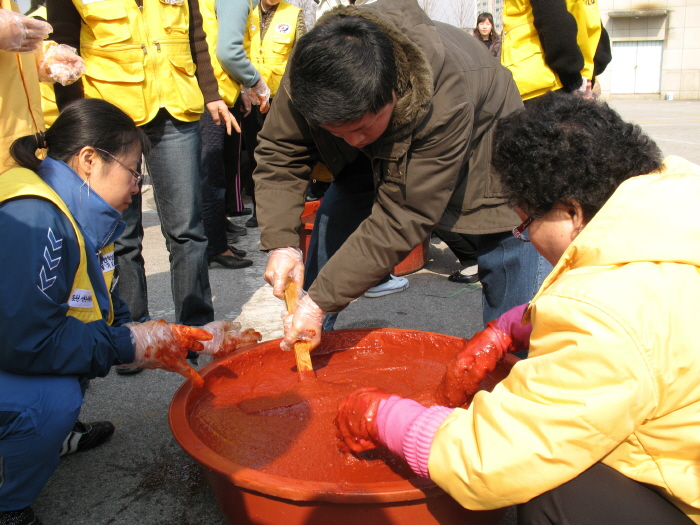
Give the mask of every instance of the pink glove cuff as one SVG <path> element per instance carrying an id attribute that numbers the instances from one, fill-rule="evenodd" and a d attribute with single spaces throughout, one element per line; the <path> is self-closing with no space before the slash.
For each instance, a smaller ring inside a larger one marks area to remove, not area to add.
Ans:
<path id="1" fill-rule="evenodd" d="M 427 408 L 412 400 L 403 398 L 396 396 L 391 396 L 390 398 L 381 400 L 377 412 L 376 421 L 378 433 L 381 440 L 394 454 L 404 457 L 402 442 L 410 424 Z"/>
<path id="2" fill-rule="evenodd" d="M 503 332 L 510 335 L 513 341 L 512 346 L 518 349 L 524 349 L 529 347 L 529 341 L 532 330 L 531 322 L 524 326 L 522 324 L 522 319 L 525 311 L 528 306 L 528 303 L 514 307 L 503 314 L 495 321 L 495 326 Z"/>
<path id="3" fill-rule="evenodd" d="M 434 406 L 427 409 L 411 423 L 403 440 L 403 451 L 407 462 L 411 467 L 414 472 L 425 478 L 429 478 L 428 463 L 430 450 L 435 434 L 440 426 L 448 416 L 452 413 L 453 409 L 441 406 Z"/>

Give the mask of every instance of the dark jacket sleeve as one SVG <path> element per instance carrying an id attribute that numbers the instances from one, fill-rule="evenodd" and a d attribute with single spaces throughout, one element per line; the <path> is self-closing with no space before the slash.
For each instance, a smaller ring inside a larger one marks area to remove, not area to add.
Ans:
<path id="1" fill-rule="evenodd" d="M 531 0 L 535 27 L 541 42 L 547 65 L 556 73 L 563 85 L 564 91 L 569 92 L 573 91 L 581 86 L 583 80 L 580 72 L 584 66 L 584 59 L 577 42 L 577 24 L 573 15 L 567 11 L 565 0 Z"/>
<path id="2" fill-rule="evenodd" d="M 193 60 L 196 66 L 196 74 L 201 91 L 202 91 L 205 103 L 221 99 L 218 89 L 218 84 L 211 63 L 211 58 L 206 40 L 206 34 L 203 28 L 203 21 L 199 6 L 199 0 L 189 0 L 190 16 L 190 22 L 189 33 L 191 52 Z"/>
<path id="3" fill-rule="evenodd" d="M 78 54 L 80 54 L 80 40 L 81 18 L 77 10 L 71 0 L 47 0 L 46 4 L 48 21 L 53 27 L 52 39 L 58 43 L 68 45 L 76 49 Z M 83 98 L 83 89 L 82 82 L 78 81 L 68 86 L 63 86 L 58 83 L 54 84 L 57 105 L 60 111 L 72 101 Z"/>
<path id="4" fill-rule="evenodd" d="M 607 66 L 612 61 L 612 55 L 610 39 L 608 34 L 604 27 L 602 27 L 600 38 L 594 57 L 594 77 L 596 77 L 604 72 Z"/>
<path id="5" fill-rule="evenodd" d="M 67 315 L 69 298 L 79 261 L 79 250 L 73 229 L 67 218 L 51 203 L 38 199 L 19 199 L 0 204 L 0 250 L 4 255 L 0 260 L 0 274 L 3 278 L 0 288 L 0 345 L 0 369 L 14 373 L 33 375 L 51 374 L 80 376 L 90 378 L 107 375 L 112 365 L 133 362 L 134 349 L 128 327 L 111 327 L 103 320 L 86 323 Z"/>

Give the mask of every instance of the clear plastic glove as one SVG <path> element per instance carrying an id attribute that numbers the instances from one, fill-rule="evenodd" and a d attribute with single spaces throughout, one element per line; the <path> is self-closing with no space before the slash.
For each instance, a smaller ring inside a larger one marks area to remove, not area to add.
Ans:
<path id="1" fill-rule="evenodd" d="M 203 343 L 203 349 L 199 355 L 198 363 L 202 365 L 211 361 L 225 356 L 238 349 L 257 343 L 262 339 L 262 335 L 258 332 L 251 328 L 241 331 L 241 324 L 236 322 L 224 320 L 226 321 L 215 321 L 201 327 L 212 335 L 212 339 Z"/>
<path id="2" fill-rule="evenodd" d="M 32 53 L 41 49 L 42 40 L 43 42 L 53 30 L 50 24 L 3 8 L 0 11 L 0 50 L 17 53 Z"/>
<path id="3" fill-rule="evenodd" d="M 268 263 L 263 277 L 273 288 L 273 294 L 277 297 L 284 300 L 285 291 L 288 279 L 292 279 L 299 290 L 303 288 L 304 267 L 302 253 L 300 249 L 292 247 L 285 247 L 272 250 L 268 253 Z"/>
<path id="4" fill-rule="evenodd" d="M 41 82 L 52 83 L 57 82 L 64 86 L 70 85 L 76 81 L 85 73 L 86 69 L 85 62 L 77 53 L 75 48 L 64 44 L 57 44 L 54 42 L 50 42 L 45 46 L 43 58 L 39 66 L 39 79 Z"/>
<path id="5" fill-rule="evenodd" d="M 268 113 L 270 106 L 269 102 L 270 94 L 270 89 L 261 77 L 253 87 L 243 87 L 243 93 L 250 98 L 250 102 L 254 105 L 259 105 L 261 113 Z"/>
<path id="6" fill-rule="evenodd" d="M 305 341 L 309 343 L 310 350 L 316 347 L 320 344 L 321 338 L 322 324 L 325 317 L 325 312 L 312 300 L 308 294 L 302 291 L 300 300 L 297 302 L 296 309 L 293 315 L 287 315 L 284 321 L 285 336 L 280 344 L 280 348 L 285 351 L 293 350 L 295 341 Z"/>
<path id="7" fill-rule="evenodd" d="M 531 325 L 522 326 L 520 321 L 527 304 L 513 308 L 497 319 L 489 322 L 484 330 L 475 334 L 465 345 L 463 349 L 451 359 L 447 366 L 446 372 L 434 393 L 433 404 L 438 404 L 450 407 L 458 407 L 467 404 L 478 390 L 480 384 L 489 372 L 493 371 L 502 357 L 507 353 L 523 350 L 529 347 L 529 338 L 531 331 Z M 424 399 L 416 398 L 418 402 L 425 403 Z"/>
<path id="8" fill-rule="evenodd" d="M 334 421 L 337 428 L 337 436 L 341 442 L 340 449 L 344 451 L 349 451 L 357 454 L 367 450 L 373 449 L 384 445 L 380 438 L 377 426 L 377 415 L 381 402 L 390 398 L 392 394 L 382 389 L 375 387 L 364 387 L 352 393 L 339 402 L 338 413 Z"/>
<path id="9" fill-rule="evenodd" d="M 135 344 L 135 360 L 130 366 L 137 366 L 141 368 L 159 368 L 180 374 L 194 382 L 195 386 L 199 387 L 203 385 L 203 378 L 186 362 L 188 350 L 200 351 L 204 349 L 203 342 L 213 339 L 213 335 L 204 329 L 169 323 L 161 319 L 156 321 L 148 321 L 141 323 L 131 323 L 126 325 L 131 331 Z"/>

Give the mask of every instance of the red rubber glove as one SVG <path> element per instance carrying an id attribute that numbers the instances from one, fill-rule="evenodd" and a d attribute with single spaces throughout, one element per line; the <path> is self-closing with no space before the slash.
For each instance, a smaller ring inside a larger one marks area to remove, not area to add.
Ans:
<path id="1" fill-rule="evenodd" d="M 131 323 L 126 325 L 131 331 L 135 344 L 135 358 L 132 364 L 142 368 L 159 368 L 180 374 L 194 382 L 196 387 L 201 387 L 204 383 L 203 378 L 186 362 L 188 350 L 200 351 L 204 349 L 202 341 L 208 341 L 212 339 L 212 334 L 203 329 L 170 323 L 160 320 L 141 323 Z"/>
<path id="2" fill-rule="evenodd" d="M 489 322 L 484 330 L 475 334 L 465 345 L 463 349 L 451 359 L 447 366 L 447 370 L 440 383 L 434 392 L 432 401 L 436 404 L 451 407 L 457 407 L 462 406 L 469 402 L 479 389 L 480 384 L 489 372 L 493 371 L 502 357 L 507 353 L 523 350 L 529 347 L 529 337 L 531 330 L 531 325 L 521 326 L 520 321 L 527 305 L 521 305 L 510 310 L 497 319 Z M 423 403 L 424 399 L 416 398 Z"/>
<path id="3" fill-rule="evenodd" d="M 338 430 L 337 435 L 341 442 L 340 446 L 341 450 L 357 453 L 376 448 L 384 445 L 379 436 L 376 419 L 380 403 L 393 395 L 388 392 L 376 387 L 365 387 L 354 392 L 339 402 L 337 417 L 334 422 Z"/>

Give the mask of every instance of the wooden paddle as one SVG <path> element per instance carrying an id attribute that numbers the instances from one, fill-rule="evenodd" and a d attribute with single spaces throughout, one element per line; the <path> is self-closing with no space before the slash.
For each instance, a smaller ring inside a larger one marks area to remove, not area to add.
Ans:
<path id="1" fill-rule="evenodd" d="M 298 374 L 300 381 L 311 378 L 316 378 L 311 361 L 310 356 L 311 344 L 305 341 L 297 341 L 294 345 L 294 351 Z M 285 299 L 287 310 L 291 315 L 295 312 L 296 304 L 298 297 L 298 292 L 295 282 L 290 279 L 287 283 L 285 290 Z"/>

